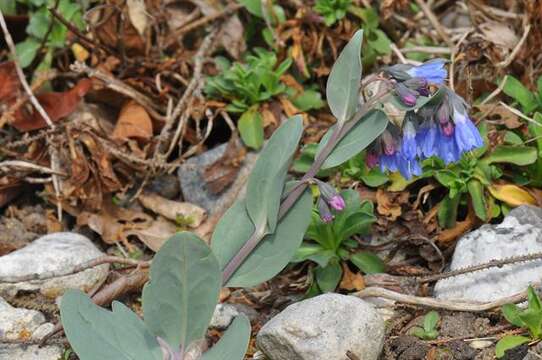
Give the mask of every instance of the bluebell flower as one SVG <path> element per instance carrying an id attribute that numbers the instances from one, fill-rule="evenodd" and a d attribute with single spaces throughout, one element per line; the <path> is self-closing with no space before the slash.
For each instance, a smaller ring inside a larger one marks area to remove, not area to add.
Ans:
<path id="1" fill-rule="evenodd" d="M 458 161 L 461 157 L 462 153 L 458 147 L 452 132 L 452 134 L 448 134 L 443 131 L 441 126 L 439 129 L 436 140 L 436 155 L 443 160 L 445 164 L 447 164 Z"/>
<path id="2" fill-rule="evenodd" d="M 402 103 L 407 106 L 412 106 L 416 105 L 418 93 L 415 91 L 409 88 L 402 83 L 397 83 L 395 88 L 395 92 L 397 96 Z"/>
<path id="3" fill-rule="evenodd" d="M 414 160 L 418 152 L 416 140 L 416 131 L 414 126 L 410 120 L 405 120 L 405 124 L 403 128 L 403 134 L 401 151 L 406 160 Z"/>
<path id="4" fill-rule="evenodd" d="M 417 77 L 422 78 L 433 84 L 443 84 L 447 76 L 447 71 L 444 66 L 447 60 L 441 59 L 433 59 L 422 64 L 418 66 L 415 66 L 405 71 L 412 77 Z"/>
<path id="5" fill-rule="evenodd" d="M 428 158 L 436 154 L 435 147 L 436 147 L 437 135 L 438 130 L 434 122 L 430 121 L 427 125 L 422 127 L 416 135 L 416 140 L 418 147 L 418 156 L 423 159 Z"/>
<path id="6" fill-rule="evenodd" d="M 379 162 L 381 171 L 384 172 L 388 170 L 392 172 L 398 171 L 398 153 L 395 153 L 391 155 L 382 154 L 379 158 Z"/>
<path id="7" fill-rule="evenodd" d="M 419 176 L 422 174 L 422 170 L 418 160 L 416 159 L 409 160 L 403 157 L 402 158 L 400 153 L 398 156 L 398 163 L 397 161 L 398 168 L 401 174 L 405 179 L 410 180 L 414 176 Z"/>
<path id="8" fill-rule="evenodd" d="M 453 118 L 455 126 L 455 141 L 457 145 L 460 152 L 466 152 L 484 146 L 483 140 L 478 130 L 471 120 L 464 114 L 460 111 L 454 109 L 454 114 Z"/>

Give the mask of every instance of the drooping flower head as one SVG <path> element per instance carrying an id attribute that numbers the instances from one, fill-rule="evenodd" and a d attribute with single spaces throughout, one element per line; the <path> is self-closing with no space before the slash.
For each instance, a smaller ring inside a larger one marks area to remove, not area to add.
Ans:
<path id="1" fill-rule="evenodd" d="M 346 205 L 344 200 L 340 194 L 330 185 L 317 179 L 314 179 L 320 191 L 321 197 L 326 204 L 330 207 L 336 211 L 343 211 Z"/>
<path id="2" fill-rule="evenodd" d="M 334 220 L 333 219 L 334 217 L 327 203 L 320 197 L 317 202 L 318 209 L 321 220 L 325 223 L 329 223 Z"/>
<path id="3" fill-rule="evenodd" d="M 416 105 L 418 93 L 415 91 L 409 88 L 405 85 L 402 83 L 397 83 L 395 87 L 395 93 L 399 99 L 404 105 L 408 106 L 412 106 Z"/>

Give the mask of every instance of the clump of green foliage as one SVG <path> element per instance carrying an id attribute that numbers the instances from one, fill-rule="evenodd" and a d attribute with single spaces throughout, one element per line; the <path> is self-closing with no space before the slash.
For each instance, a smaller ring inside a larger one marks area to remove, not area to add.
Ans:
<path id="1" fill-rule="evenodd" d="M 538 160 L 529 169 L 528 184 L 535 186 L 542 186 L 542 75 L 537 80 L 536 85 L 536 91 L 531 91 L 526 87 L 517 79 L 510 75 L 508 75 L 502 91 L 512 98 L 519 104 L 522 111 L 527 115 L 532 117 L 534 121 L 529 123 L 528 127 L 531 138 L 534 139 L 538 150 Z"/>
<path id="2" fill-rule="evenodd" d="M 306 260 L 314 261 L 317 265 L 314 271 L 313 293 L 334 291 L 342 277 L 343 271 L 341 265 L 341 261 L 348 261 L 365 273 L 375 273 L 384 271 L 384 264 L 380 258 L 370 252 L 354 252 L 359 245 L 351 236 L 356 235 L 368 235 L 371 225 L 376 219 L 373 213 L 373 204 L 368 201 L 361 202 L 358 192 L 352 190 L 345 190 L 340 193 L 346 204 L 344 211 L 336 213 L 332 222 L 327 223 L 322 220 L 317 210 L 313 210 L 311 222 L 305 236 L 306 240 L 297 251 L 294 261 L 298 262 Z"/>
<path id="3" fill-rule="evenodd" d="M 348 10 L 351 5 L 352 1 L 350 0 L 316 0 L 314 7 L 315 11 L 324 17 L 324 21 L 327 26 L 331 26 L 332 25 L 346 16 Z"/>
<path id="4" fill-rule="evenodd" d="M 54 19 L 49 9 L 55 6 L 56 0 L 10 0 L 1 2 L 0 8 L 4 14 L 17 14 L 19 8 L 24 9 L 29 18 L 29 23 L 26 29 L 27 37 L 24 41 L 17 44 L 16 49 L 20 64 L 24 68 L 32 64 L 39 51 L 43 47 L 45 53 L 39 67 L 41 69 L 46 69 L 50 68 L 55 50 L 64 48 L 65 46 L 68 29 L 62 24 Z M 81 29 L 83 28 L 82 7 L 77 1 L 71 0 L 59 0 L 56 10 L 68 21 Z"/>
<path id="5" fill-rule="evenodd" d="M 423 340 L 435 340 L 438 336 L 437 325 L 439 321 L 440 317 L 437 311 L 431 311 L 424 316 L 423 327 L 416 326 L 411 328 L 410 333 L 415 336 Z"/>
<path id="6" fill-rule="evenodd" d="M 516 326 L 521 328 L 525 328 L 529 333 L 529 337 L 516 335 L 508 335 L 499 340 L 495 349 L 497 358 L 502 358 L 507 350 L 511 349 L 534 340 L 542 340 L 542 305 L 538 295 L 532 286 L 529 286 L 528 291 L 528 306 L 526 309 L 522 309 L 514 304 L 507 304 L 502 307 L 502 312 L 507 321 Z"/>

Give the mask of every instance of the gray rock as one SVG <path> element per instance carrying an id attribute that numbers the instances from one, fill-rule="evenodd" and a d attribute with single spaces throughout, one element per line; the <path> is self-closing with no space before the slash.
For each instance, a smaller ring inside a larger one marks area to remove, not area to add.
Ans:
<path id="1" fill-rule="evenodd" d="M 450 271 L 474 265 L 485 263 L 492 260 L 524 255 L 542 251 L 542 209 L 530 206 L 521 206 L 512 210 L 500 225 L 485 225 L 477 230 L 463 236 L 458 242 L 450 266 Z M 501 269 L 496 267 L 485 270 L 438 281 L 435 287 L 434 294 L 437 298 L 446 299 L 458 299 L 487 302 L 515 294 L 526 289 L 528 285 L 539 281 L 542 276 L 542 260 L 539 260 L 503 266 Z"/>
<path id="2" fill-rule="evenodd" d="M 324 294 L 289 306 L 278 315 L 264 325 L 257 336 L 257 347 L 271 360 L 347 360 L 346 353 L 348 350 L 363 360 L 376 360 L 381 352 L 384 341 L 384 323 L 373 306 L 358 298 L 351 296 L 336 294 Z"/>
<path id="3" fill-rule="evenodd" d="M 64 232 L 46 235 L 41 237 L 25 247 L 4 256 L 0 257 L 0 278 L 10 278 L 50 272 L 59 272 L 104 255 L 89 239 L 77 233 Z M 19 291 L 38 291 L 45 296 L 54 299 L 63 293 L 65 289 L 76 288 L 87 291 L 100 284 L 106 279 L 110 265 L 104 264 L 72 275 L 56 277 L 48 279 L 14 283 L 0 283 L 0 296 L 9 300 L 16 296 Z"/>
<path id="4" fill-rule="evenodd" d="M 223 156 L 226 150 L 227 144 L 223 144 L 197 156 L 192 157 L 179 167 L 178 174 L 181 188 L 185 201 L 198 205 L 205 209 L 211 215 L 215 209 L 221 209 L 226 202 L 229 207 L 232 195 L 239 190 L 232 186 L 219 194 L 214 194 L 206 187 L 206 183 L 203 177 L 204 170 Z M 237 179 L 241 177 L 245 177 L 249 174 L 253 167 L 257 158 L 257 154 L 248 152 L 237 175 Z"/>
<path id="5" fill-rule="evenodd" d="M 57 360 L 61 359 L 63 352 L 63 348 L 55 345 L 50 345 L 39 348 L 38 345 L 9 344 L 0 344 L 0 359 L 35 360 Z"/>
<path id="6" fill-rule="evenodd" d="M 0 338 L 5 338 L 11 340 L 24 339 L 31 335 L 46 321 L 44 315 L 38 311 L 18 308 L 13 307 L 0 297 Z M 0 359 L 4 359 L 1 356 Z"/>
<path id="7" fill-rule="evenodd" d="M 253 309 L 248 306 L 241 304 L 237 304 L 219 303 L 216 307 L 212 318 L 209 325 L 210 328 L 215 328 L 221 330 L 226 329 L 231 323 L 235 317 L 241 314 L 246 315 L 252 322 L 259 314 Z"/>

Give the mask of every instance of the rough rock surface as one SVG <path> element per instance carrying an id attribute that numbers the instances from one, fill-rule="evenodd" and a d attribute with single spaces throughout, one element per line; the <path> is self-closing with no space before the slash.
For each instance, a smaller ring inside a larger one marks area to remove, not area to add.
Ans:
<path id="1" fill-rule="evenodd" d="M 62 347 L 54 345 L 50 345 L 39 348 L 38 345 L 7 344 L 0 344 L 0 359 L 35 360 L 58 360 L 62 358 L 63 351 Z"/>
<path id="2" fill-rule="evenodd" d="M 33 274 L 41 274 L 52 271 L 59 272 L 104 255 L 88 238 L 77 233 L 63 232 L 43 236 L 21 249 L 0 257 L 0 278 L 6 277 L 8 278 L 26 276 Z M 106 280 L 109 265 L 105 264 L 71 275 L 58 277 L 42 280 L 14 283 L 0 283 L 0 295 L 8 300 L 16 296 L 19 291 L 37 291 L 49 298 L 55 298 L 60 295 L 68 288 L 76 288 L 87 291 Z"/>
<path id="3" fill-rule="evenodd" d="M 337 294 L 325 294 L 296 303 L 288 307 L 262 327 L 257 337 L 257 347 L 271 360 L 347 360 L 346 354 L 347 350 L 363 360 L 376 360 L 382 350 L 384 339 L 384 322 L 372 305 L 356 297 Z"/>
<path id="4" fill-rule="evenodd" d="M 201 206 L 210 214 L 222 208 L 225 202 L 229 206 L 232 196 L 237 197 L 231 192 L 236 192 L 239 190 L 231 186 L 221 193 L 217 194 L 213 194 L 207 187 L 203 175 L 206 168 L 221 158 L 224 154 L 226 150 L 227 144 L 223 144 L 199 155 L 192 157 L 180 166 L 178 173 L 181 188 L 185 201 Z M 248 152 L 237 175 L 237 179 L 247 176 L 253 168 L 258 154 Z"/>
<path id="5" fill-rule="evenodd" d="M 450 271 L 474 265 L 485 263 L 492 260 L 524 255 L 542 251 L 542 209 L 530 206 L 522 206 L 514 209 L 507 215 L 502 223 L 497 225 L 485 225 L 477 230 L 463 236 L 457 244 L 450 267 Z M 458 299 L 487 302 L 511 295 L 526 289 L 529 284 L 540 281 L 542 277 L 542 260 L 538 260 L 503 266 L 501 269 L 496 267 L 443 280 L 437 282 L 434 293 L 437 298 L 446 299 Z"/>
<path id="6" fill-rule="evenodd" d="M 5 338 L 11 340 L 22 340 L 31 336 L 46 320 L 43 314 L 38 311 L 25 309 L 16 308 L 7 303 L 5 300 L 0 297 L 0 338 Z M 4 359 L 1 356 L 0 359 Z"/>
<path id="7" fill-rule="evenodd" d="M 216 307 L 212 318 L 209 325 L 210 328 L 215 328 L 221 330 L 226 329 L 231 323 L 236 316 L 243 314 L 247 316 L 251 321 L 255 319 L 259 314 L 253 309 L 243 304 L 237 304 L 219 303 Z"/>

